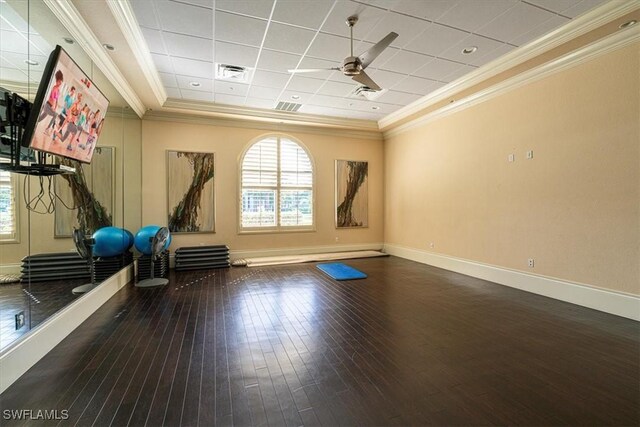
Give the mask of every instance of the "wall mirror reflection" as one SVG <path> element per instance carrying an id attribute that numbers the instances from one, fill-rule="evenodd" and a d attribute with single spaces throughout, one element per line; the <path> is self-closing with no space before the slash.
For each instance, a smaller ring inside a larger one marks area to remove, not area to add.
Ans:
<path id="1" fill-rule="evenodd" d="M 139 192 L 140 121 L 121 96 L 45 4 L 40 1 L 0 1 L 0 136 L 0 308 L 0 351 L 5 350 L 18 339 L 73 301 L 83 296 L 133 260 L 131 231 L 135 232 L 140 227 L 140 208 L 128 191 Z M 125 199 L 133 201 L 125 208 Z"/>

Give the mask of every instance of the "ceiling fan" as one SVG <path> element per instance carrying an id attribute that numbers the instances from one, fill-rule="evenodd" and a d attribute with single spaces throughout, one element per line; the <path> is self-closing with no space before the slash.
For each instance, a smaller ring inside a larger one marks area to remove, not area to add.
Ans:
<path id="1" fill-rule="evenodd" d="M 350 29 L 350 56 L 346 57 L 341 66 L 323 69 L 296 69 L 288 70 L 289 73 L 301 73 L 325 71 L 340 71 L 346 76 L 350 77 L 355 81 L 373 90 L 378 91 L 383 89 L 373 81 L 364 71 L 398 36 L 396 32 L 391 32 L 368 50 L 359 56 L 353 56 L 353 28 L 358 20 L 358 16 L 351 16 L 345 20 Z"/>

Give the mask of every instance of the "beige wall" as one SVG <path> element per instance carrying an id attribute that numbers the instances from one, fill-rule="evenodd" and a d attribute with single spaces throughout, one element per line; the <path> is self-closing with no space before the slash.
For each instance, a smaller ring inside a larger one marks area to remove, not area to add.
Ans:
<path id="1" fill-rule="evenodd" d="M 640 294 L 640 165 L 639 48 L 637 44 L 603 56 L 474 106 L 407 131 L 385 141 L 385 242 L 619 291 Z M 525 160 L 526 150 L 534 150 L 534 160 Z M 527 268 L 527 258 L 535 258 L 535 269 Z M 510 153 L 515 153 L 515 163 L 506 161 Z"/>
<path id="2" fill-rule="evenodd" d="M 226 244 L 233 250 L 261 250 L 331 245 L 381 243 L 383 236 L 383 159 L 383 144 L 381 140 L 358 139 L 331 135 L 322 135 L 310 133 L 282 132 L 299 140 L 309 149 L 315 163 L 316 209 L 316 232 L 304 232 L 255 234 L 238 234 L 238 212 L 239 158 L 250 142 L 261 135 L 271 134 L 276 132 L 262 130 L 144 119 L 142 124 L 143 144 L 142 218 L 144 224 L 167 225 L 167 213 L 166 150 L 174 150 L 215 152 L 215 170 L 216 234 L 174 234 L 171 248 L 204 244 Z M 361 229 L 336 230 L 334 219 L 334 159 L 369 160 L 369 228 Z"/>
<path id="3" fill-rule="evenodd" d="M 140 192 L 141 182 L 141 120 L 129 114 L 124 118 L 115 113 L 110 113 L 107 117 L 99 142 L 100 146 L 115 146 L 115 206 L 113 214 L 113 225 L 122 227 L 124 217 L 124 225 L 135 233 L 141 222 Z M 21 259 L 30 254 L 71 251 L 75 250 L 71 238 L 54 238 L 54 214 L 39 214 L 27 211 L 23 188 L 24 184 L 24 176 L 19 175 L 17 204 L 19 208 L 19 222 L 20 230 L 18 243 L 0 243 L 0 265 L 5 266 L 20 263 Z M 39 191 L 40 185 L 37 178 L 31 177 L 27 186 L 32 198 Z"/>

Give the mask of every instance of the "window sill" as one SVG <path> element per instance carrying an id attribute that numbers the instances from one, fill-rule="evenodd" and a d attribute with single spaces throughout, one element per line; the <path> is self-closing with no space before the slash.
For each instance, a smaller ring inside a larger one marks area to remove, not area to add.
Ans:
<path id="1" fill-rule="evenodd" d="M 238 235 L 244 235 L 267 234 L 280 234 L 303 233 L 311 233 L 316 232 L 315 226 L 314 228 L 306 228 L 302 229 L 298 228 L 294 229 L 244 229 L 238 230 Z"/>

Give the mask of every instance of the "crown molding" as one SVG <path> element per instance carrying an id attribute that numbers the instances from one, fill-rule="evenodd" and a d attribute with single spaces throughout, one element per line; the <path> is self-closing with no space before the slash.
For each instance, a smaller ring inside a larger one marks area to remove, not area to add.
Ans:
<path id="1" fill-rule="evenodd" d="M 159 105 L 163 105 L 167 98 L 166 91 L 157 71 L 144 37 L 135 17 L 134 13 L 129 0 L 107 0 L 107 4 L 113 16 L 135 57 Z"/>
<path id="2" fill-rule="evenodd" d="M 563 26 L 534 41 L 515 49 L 507 54 L 481 67 L 459 79 L 431 93 L 384 117 L 378 121 L 379 128 L 383 130 L 414 114 L 432 105 L 450 98 L 457 93 L 470 88 L 488 79 L 525 62 L 599 27 L 640 8 L 640 0 L 612 0 L 569 22 Z"/>
<path id="3" fill-rule="evenodd" d="M 382 133 L 377 130 L 358 130 L 328 127 L 324 127 L 267 121 L 247 120 L 243 119 L 197 114 L 193 112 L 175 111 L 150 111 L 144 115 L 143 120 L 161 121 L 227 127 L 262 130 L 279 132 L 306 133 L 327 136 L 342 137 L 383 141 Z"/>
<path id="4" fill-rule="evenodd" d="M 136 113 L 141 117 L 144 115 L 146 108 L 134 90 L 111 58 L 105 51 L 101 43 L 78 11 L 70 0 L 42 0 L 64 26 L 92 60 Z"/>
<path id="5" fill-rule="evenodd" d="M 533 68 L 490 87 L 463 98 L 409 122 L 384 132 L 383 133 L 385 140 L 396 136 L 409 130 L 491 99 L 522 86 L 529 84 L 588 61 L 597 57 L 640 41 L 640 28 L 631 28 L 625 31 L 619 31 L 577 50 L 549 62 Z"/>
<path id="6" fill-rule="evenodd" d="M 297 113 L 273 110 L 260 109 L 247 107 L 217 104 L 205 102 L 184 100 L 169 98 L 163 106 L 163 111 L 169 111 L 214 116 L 228 118 L 250 120 L 261 122 L 268 122 L 284 124 L 293 124 L 320 127 L 328 127 L 362 131 L 379 132 L 378 125 L 376 121 Z"/>

